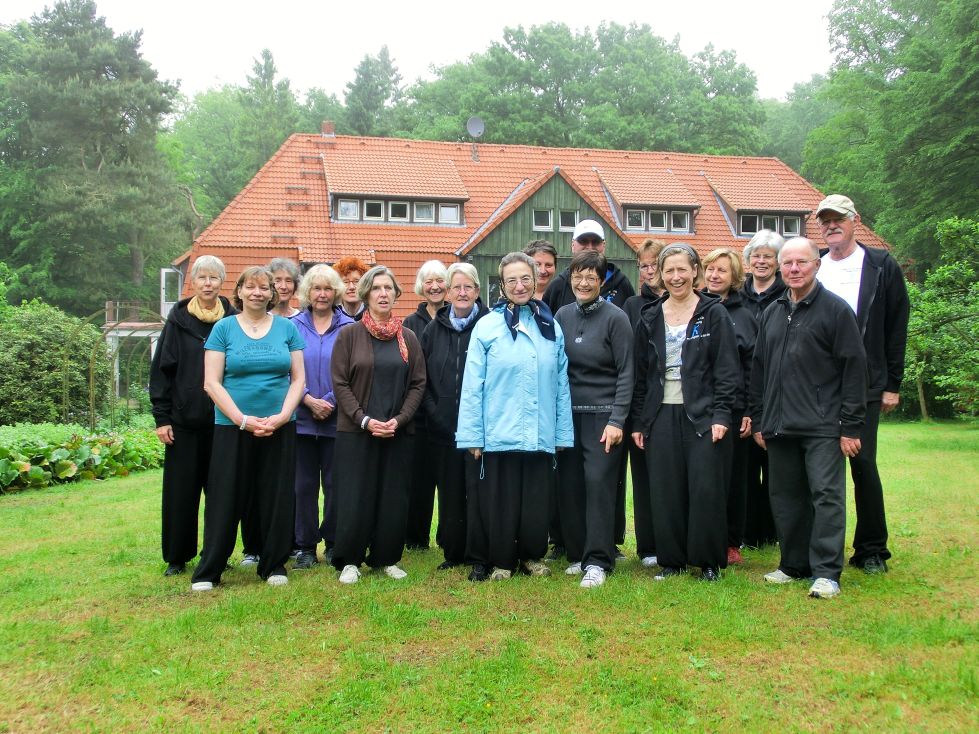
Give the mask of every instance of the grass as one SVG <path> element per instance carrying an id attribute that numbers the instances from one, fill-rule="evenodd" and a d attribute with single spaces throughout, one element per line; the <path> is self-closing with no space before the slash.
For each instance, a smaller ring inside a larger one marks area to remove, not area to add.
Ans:
<path id="1" fill-rule="evenodd" d="M 585 731 L 977 731 L 977 571 L 979 427 L 961 424 L 886 424 L 881 430 L 881 453 L 894 558 L 890 574 L 876 578 L 845 570 L 842 597 L 829 601 L 808 600 L 803 586 L 766 587 L 760 576 L 778 563 L 775 550 L 747 552 L 745 565 L 711 586 L 687 577 L 656 585 L 631 557 L 602 588 L 586 592 L 567 576 L 470 585 L 462 569 L 436 573 L 438 550 L 407 554 L 403 565 L 410 575 L 403 583 L 367 574 L 357 586 L 341 587 L 328 567 L 291 575 L 288 587 L 270 588 L 251 572 L 236 567 L 213 594 L 191 595 L 188 576 L 164 579 L 159 554 L 159 472 L 0 497 L 0 732 L 79 731 Z"/>

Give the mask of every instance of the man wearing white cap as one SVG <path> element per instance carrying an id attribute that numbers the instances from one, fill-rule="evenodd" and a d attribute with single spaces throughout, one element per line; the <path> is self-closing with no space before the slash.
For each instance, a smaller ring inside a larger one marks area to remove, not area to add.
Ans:
<path id="1" fill-rule="evenodd" d="M 594 220 L 587 219 L 579 221 L 573 232 L 571 247 L 572 256 L 589 249 L 594 250 L 604 255 L 606 246 L 604 230 L 601 224 Z M 624 273 L 609 260 L 608 269 L 600 291 L 601 298 L 621 308 L 627 299 L 635 294 L 634 288 Z M 542 300 L 551 308 L 552 313 L 556 313 L 559 308 L 575 301 L 575 297 L 571 287 L 569 270 L 566 269 L 555 277 L 545 292 Z"/>
<path id="2" fill-rule="evenodd" d="M 902 380 L 910 305 L 903 273 L 894 258 L 884 249 L 867 247 L 856 240 L 856 228 L 861 219 L 851 199 L 838 193 L 825 198 L 816 209 L 816 222 L 828 249 L 821 251 L 821 264 L 817 276 L 826 288 L 847 302 L 855 314 L 867 355 L 868 381 L 866 418 L 861 435 L 861 451 L 849 460 L 854 486 L 857 521 L 853 542 L 854 552 L 850 564 L 870 573 L 884 573 L 891 554 L 887 547 L 888 537 L 882 487 L 876 461 L 877 431 L 881 412 L 889 412 L 898 406 L 900 385 Z"/>

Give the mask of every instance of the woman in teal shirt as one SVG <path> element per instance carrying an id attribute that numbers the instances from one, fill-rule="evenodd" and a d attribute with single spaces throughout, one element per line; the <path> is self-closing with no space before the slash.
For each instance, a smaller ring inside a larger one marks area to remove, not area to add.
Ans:
<path id="1" fill-rule="evenodd" d="M 209 591 L 218 583 L 234 548 L 243 508 L 249 505 L 257 510 L 256 526 L 260 534 L 258 574 L 271 585 L 287 584 L 285 566 L 293 541 L 295 456 L 295 410 L 301 398 L 305 379 L 302 351 L 306 346 L 292 321 L 269 313 L 277 298 L 271 273 L 262 267 L 249 267 L 240 275 L 235 288 L 234 303 L 241 313 L 216 324 L 205 344 L 205 389 L 215 402 L 215 428 L 212 455 L 221 459 L 212 463 L 205 506 L 204 545 L 201 560 L 192 578 L 193 591 Z"/>

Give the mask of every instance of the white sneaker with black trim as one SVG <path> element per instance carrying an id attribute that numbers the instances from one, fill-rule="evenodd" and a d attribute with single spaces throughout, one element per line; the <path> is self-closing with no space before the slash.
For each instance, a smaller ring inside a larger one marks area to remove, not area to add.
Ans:
<path id="1" fill-rule="evenodd" d="M 786 584 L 795 581 L 796 579 L 786 574 L 780 569 L 776 569 L 775 571 L 765 574 L 764 578 L 766 582 L 776 584 Z"/>
<path id="2" fill-rule="evenodd" d="M 361 575 L 357 566 L 350 564 L 343 567 L 338 579 L 341 584 L 353 584 L 358 582 Z"/>
<path id="3" fill-rule="evenodd" d="M 826 599 L 838 596 L 841 592 L 839 584 L 837 582 L 827 578 L 816 578 L 809 590 L 809 597 Z"/>
<path id="4" fill-rule="evenodd" d="M 393 579 L 400 580 L 407 577 L 407 572 L 395 565 L 391 565 L 383 568 L 383 572 L 389 577 Z"/>
<path id="5" fill-rule="evenodd" d="M 579 561 L 570 565 L 566 568 L 565 573 L 572 576 L 576 575 L 580 575 L 584 572 Z"/>
<path id="6" fill-rule="evenodd" d="M 601 567 L 590 565 L 585 568 L 584 576 L 580 584 L 581 588 L 594 588 L 603 585 L 606 579 L 606 573 Z"/>

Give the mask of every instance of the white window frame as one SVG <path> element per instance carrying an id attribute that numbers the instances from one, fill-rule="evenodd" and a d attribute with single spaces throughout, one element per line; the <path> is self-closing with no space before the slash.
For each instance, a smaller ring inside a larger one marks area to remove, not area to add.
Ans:
<path id="1" fill-rule="evenodd" d="M 669 212 L 665 210 L 650 210 L 648 213 L 648 222 L 650 231 L 667 231 L 670 219 Z M 652 221 L 653 215 L 659 215 L 660 213 L 663 217 L 664 225 L 663 227 L 653 226 Z"/>
<path id="2" fill-rule="evenodd" d="M 797 216 L 784 216 L 782 219 L 782 232 L 784 235 L 797 236 L 801 236 L 801 217 Z M 790 220 L 795 222 L 795 227 L 794 231 L 789 231 L 787 224 Z"/>
<path id="3" fill-rule="evenodd" d="M 413 206 L 414 222 L 435 223 L 435 204 L 432 202 L 415 202 Z M 419 215 L 419 206 L 424 206 L 431 207 L 431 215 L 428 217 L 423 217 Z"/>
<path id="4" fill-rule="evenodd" d="M 532 210 L 532 231 L 553 232 L 553 210 L 549 209 L 538 209 L 536 208 Z M 543 212 L 547 214 L 547 225 L 545 226 L 537 224 L 537 212 Z"/>
<path id="5" fill-rule="evenodd" d="M 646 214 L 645 210 L 639 209 L 630 209 L 625 210 L 625 218 L 626 229 L 632 231 L 641 230 L 645 230 L 646 222 Z M 629 223 L 629 215 L 638 214 L 640 218 L 640 222 L 638 226 Z"/>
<path id="6" fill-rule="evenodd" d="M 739 234 L 748 236 L 756 234 L 761 229 L 760 224 L 760 214 L 740 214 L 738 223 L 739 225 L 738 230 Z M 745 217 L 753 217 L 755 220 L 755 229 L 750 231 L 745 229 L 744 224 Z"/>
<path id="7" fill-rule="evenodd" d="M 360 221 L 360 201 L 355 199 L 338 199 L 337 204 L 337 219 L 347 221 Z M 344 204 L 353 204 L 356 208 L 356 216 L 344 216 L 343 211 Z"/>
<path id="8" fill-rule="evenodd" d="M 560 210 L 558 219 L 559 231 L 564 232 L 572 231 L 573 232 L 579 220 L 579 210 Z M 569 227 L 562 224 L 561 221 L 561 214 L 572 214 L 574 217 L 574 224 Z"/>
<path id="9" fill-rule="evenodd" d="M 780 223 L 778 215 L 768 214 L 761 214 L 760 217 L 761 229 L 768 229 L 774 232 L 779 232 L 779 225 Z M 765 221 L 767 219 L 774 221 L 774 226 L 766 226 Z"/>
<path id="10" fill-rule="evenodd" d="M 438 207 L 438 212 L 439 222 L 449 224 L 460 224 L 462 220 L 462 209 L 461 204 L 453 203 L 441 203 Z M 444 213 L 448 210 L 454 210 L 455 212 L 455 217 L 447 219 Z"/>
<path id="11" fill-rule="evenodd" d="M 691 219 L 690 212 L 685 210 L 671 210 L 669 219 L 670 231 L 681 232 L 690 232 L 690 225 Z M 674 226 L 674 216 L 681 215 L 685 217 L 686 224 L 682 227 Z"/>
<path id="12" fill-rule="evenodd" d="M 368 200 L 364 202 L 363 217 L 365 221 L 384 221 L 384 210 L 385 212 L 384 202 L 379 200 Z M 367 212 L 367 207 L 372 204 L 376 204 L 380 206 L 381 210 L 380 216 L 369 216 Z"/>
<path id="13" fill-rule="evenodd" d="M 403 201 L 390 201 L 388 204 L 388 221 L 397 222 L 406 222 L 410 221 L 411 208 L 409 202 Z M 395 217 L 393 213 L 393 207 L 396 205 L 403 205 L 405 208 L 405 213 L 404 217 Z"/>

